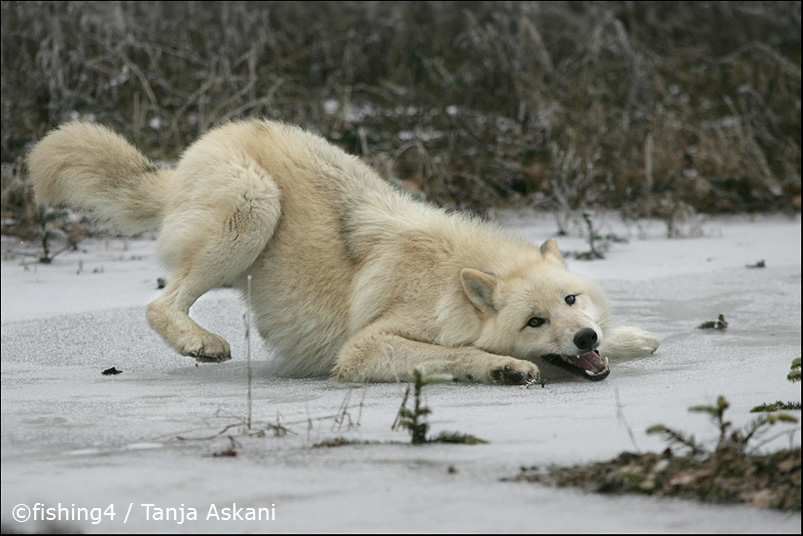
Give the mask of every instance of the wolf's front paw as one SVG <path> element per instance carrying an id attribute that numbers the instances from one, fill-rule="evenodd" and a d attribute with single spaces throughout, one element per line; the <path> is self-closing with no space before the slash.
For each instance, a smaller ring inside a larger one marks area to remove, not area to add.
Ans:
<path id="1" fill-rule="evenodd" d="M 511 385 L 522 385 L 540 379 L 540 371 L 538 367 L 531 362 L 512 358 L 502 358 L 506 361 L 494 364 L 490 371 L 490 378 L 492 383 L 499 383 Z"/>
<path id="2" fill-rule="evenodd" d="M 192 341 L 184 344 L 180 350 L 182 354 L 195 358 L 199 362 L 204 362 L 215 363 L 230 360 L 231 354 L 229 345 L 225 339 L 211 333 L 205 333 L 200 339 L 196 338 Z"/>
<path id="3" fill-rule="evenodd" d="M 645 357 L 651 355 L 656 351 L 660 344 L 657 338 L 652 334 L 639 328 L 628 326 L 624 326 L 614 328 L 607 332 L 600 347 L 600 352 L 602 356 L 621 357 Z"/>

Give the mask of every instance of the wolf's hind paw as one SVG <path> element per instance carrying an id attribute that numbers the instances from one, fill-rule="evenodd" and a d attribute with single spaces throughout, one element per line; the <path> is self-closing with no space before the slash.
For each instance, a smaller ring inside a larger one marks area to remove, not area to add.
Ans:
<path id="1" fill-rule="evenodd" d="M 213 334 L 209 333 L 202 338 L 200 342 L 190 346 L 185 346 L 181 353 L 194 358 L 199 362 L 204 363 L 218 363 L 232 359 L 229 344 L 223 339 Z"/>

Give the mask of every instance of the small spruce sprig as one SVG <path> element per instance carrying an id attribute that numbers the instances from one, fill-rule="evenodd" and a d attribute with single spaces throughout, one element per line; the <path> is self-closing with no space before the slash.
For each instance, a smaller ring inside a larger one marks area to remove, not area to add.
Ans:
<path id="1" fill-rule="evenodd" d="M 605 251 L 608 249 L 608 245 L 604 243 L 600 244 L 601 236 L 596 231 L 593 226 L 593 223 L 589 214 L 585 212 L 581 215 L 586 224 L 588 231 L 588 241 L 590 250 L 587 252 L 589 259 L 603 259 Z"/>
<path id="2" fill-rule="evenodd" d="M 780 400 L 773 403 L 766 403 L 753 407 L 750 411 L 751 413 L 772 412 L 787 410 L 801 410 L 801 402 L 785 402 Z"/>
<path id="3" fill-rule="evenodd" d="M 439 375 L 426 375 L 417 367 L 413 372 L 413 383 L 408 385 L 403 400 L 392 429 L 402 428 L 408 430 L 411 436 L 411 443 L 416 444 L 426 443 L 429 424 L 426 418 L 431 413 L 431 409 L 423 404 L 422 393 L 424 386 L 441 383 L 445 383 L 448 379 Z M 411 394 L 411 388 L 413 397 L 413 409 L 408 408 L 407 403 Z"/>
<path id="4" fill-rule="evenodd" d="M 392 428 L 394 430 L 401 428 L 406 429 L 410 434 L 412 444 L 419 444 L 436 442 L 445 443 L 478 444 L 487 442 L 470 434 L 463 434 L 456 432 L 443 432 L 434 438 L 428 438 L 429 424 L 426 417 L 432 413 L 430 408 L 423 403 L 422 396 L 424 386 L 448 382 L 452 380 L 452 376 L 440 374 L 426 375 L 417 367 L 413 372 L 413 382 L 408 385 Z M 412 409 L 406 407 L 412 393 Z"/>
<path id="5" fill-rule="evenodd" d="M 751 409 L 751 413 L 768 412 L 775 412 L 781 410 L 801 410 L 801 403 L 792 401 L 786 402 L 778 400 L 774 403 L 768 404 L 769 403 L 762 404 Z M 801 358 L 795 358 L 792 362 L 789 373 L 787 375 L 787 380 L 793 383 L 800 382 L 801 362 Z"/>
<path id="6" fill-rule="evenodd" d="M 602 241 L 602 236 L 597 233 L 593 226 L 593 223 L 590 216 L 587 212 L 582 213 L 582 217 L 586 225 L 588 233 L 587 237 L 587 241 L 589 245 L 589 251 L 574 253 L 574 257 L 580 260 L 590 260 L 605 259 L 605 253 L 610 245 L 606 242 Z"/>
<path id="7" fill-rule="evenodd" d="M 787 376 L 788 381 L 793 383 L 801 381 L 801 358 L 799 357 L 794 359 L 791 365 L 791 369 Z"/>
<path id="8" fill-rule="evenodd" d="M 594 227 L 594 224 L 589 213 L 585 212 L 581 214 L 587 229 L 587 242 L 590 250 L 581 252 L 566 252 L 566 255 L 579 260 L 593 260 L 604 259 L 607 252 L 610 248 L 612 243 L 627 243 L 628 240 L 613 233 L 609 233 L 605 235 L 600 235 Z"/>
<path id="9" fill-rule="evenodd" d="M 699 454 L 714 453 L 721 450 L 726 450 L 743 453 L 747 450 L 749 442 L 761 436 L 773 425 L 779 422 L 795 423 L 799 421 L 793 416 L 785 413 L 772 413 L 759 417 L 740 429 L 735 428 L 732 422 L 725 419 L 725 411 L 729 408 L 730 404 L 723 396 L 719 396 L 715 405 L 696 405 L 689 408 L 691 412 L 708 414 L 719 431 L 716 447 L 710 452 L 705 446 L 697 441 L 693 435 L 687 435 L 682 432 L 669 428 L 662 424 L 656 424 L 647 429 L 647 434 L 661 434 L 672 445 L 677 445 L 690 449 L 693 455 Z"/>
<path id="10" fill-rule="evenodd" d="M 65 221 L 68 214 L 67 210 L 55 209 L 45 205 L 41 205 L 34 209 L 33 218 L 36 228 L 36 235 L 40 243 L 42 249 L 42 253 L 39 257 L 38 262 L 49 265 L 56 256 L 74 246 L 69 241 L 69 236 L 58 226 Z M 68 241 L 67 245 L 51 255 L 52 241 L 57 239 Z"/>

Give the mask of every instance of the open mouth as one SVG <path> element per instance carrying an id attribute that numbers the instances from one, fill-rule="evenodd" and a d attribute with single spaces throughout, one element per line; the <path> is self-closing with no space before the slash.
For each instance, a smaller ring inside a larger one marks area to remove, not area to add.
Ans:
<path id="1" fill-rule="evenodd" d="M 597 349 L 587 353 L 574 356 L 551 354 L 541 356 L 548 362 L 563 368 L 577 375 L 593 381 L 599 381 L 605 379 L 610 373 L 607 357 L 601 357 Z"/>

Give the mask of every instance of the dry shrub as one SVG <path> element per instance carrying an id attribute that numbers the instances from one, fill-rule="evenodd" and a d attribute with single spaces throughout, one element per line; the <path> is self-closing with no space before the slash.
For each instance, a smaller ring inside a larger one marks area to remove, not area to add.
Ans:
<path id="1" fill-rule="evenodd" d="M 567 190 L 578 190 L 569 207 L 650 205 L 644 201 L 659 193 L 707 212 L 798 209 L 800 200 L 800 2 L 219 2 L 2 2 L 2 113 L 3 213 L 8 214 L 28 201 L 6 191 L 7 165 L 17 166 L 29 145 L 58 123 L 76 117 L 96 120 L 118 129 L 154 157 L 172 161 L 196 136 L 224 120 L 259 115 L 295 122 L 366 158 L 386 175 L 418 188 L 436 203 L 482 211 L 495 204 L 518 201 L 545 208 L 561 208 Z M 565 168 L 568 153 L 578 163 L 575 170 Z"/>

